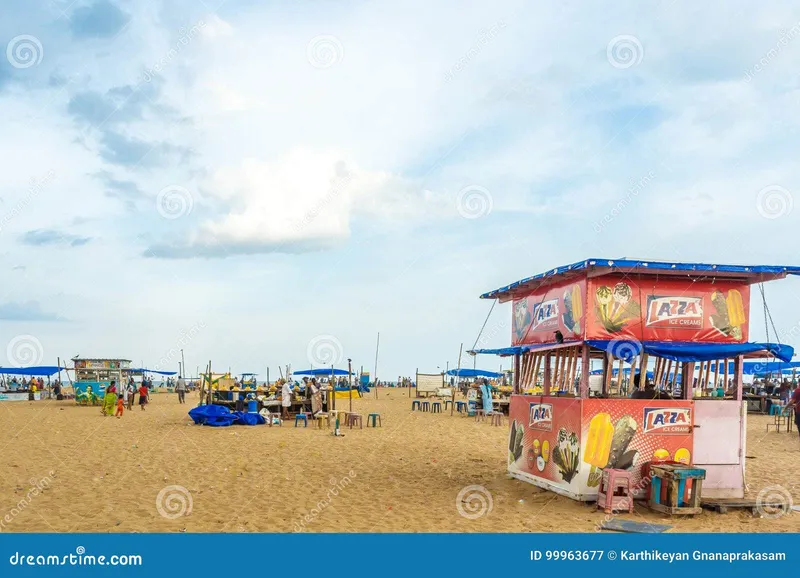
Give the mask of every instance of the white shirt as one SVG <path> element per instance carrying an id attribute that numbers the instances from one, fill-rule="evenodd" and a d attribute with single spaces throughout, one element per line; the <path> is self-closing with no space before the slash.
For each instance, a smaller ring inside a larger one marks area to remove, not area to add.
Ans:
<path id="1" fill-rule="evenodd" d="M 287 382 L 282 385 L 282 406 L 287 407 L 291 407 L 292 390 L 290 384 Z"/>

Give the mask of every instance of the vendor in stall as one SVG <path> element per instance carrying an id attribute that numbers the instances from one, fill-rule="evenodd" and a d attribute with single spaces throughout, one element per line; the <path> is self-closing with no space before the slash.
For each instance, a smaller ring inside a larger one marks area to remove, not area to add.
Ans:
<path id="1" fill-rule="evenodd" d="M 281 393 L 281 399 L 282 415 L 283 419 L 289 419 L 289 409 L 292 403 L 292 389 L 290 384 L 288 380 L 282 380 Z"/>
<path id="2" fill-rule="evenodd" d="M 486 413 L 492 412 L 493 407 L 491 386 L 487 378 L 484 378 L 480 387 L 480 390 L 482 397 L 483 408 Z"/>

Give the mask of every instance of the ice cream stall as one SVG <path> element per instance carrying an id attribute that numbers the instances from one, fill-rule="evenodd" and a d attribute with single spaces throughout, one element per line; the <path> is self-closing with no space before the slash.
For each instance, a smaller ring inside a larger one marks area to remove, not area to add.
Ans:
<path id="1" fill-rule="evenodd" d="M 749 342 L 750 285 L 800 274 L 800 267 L 740 266 L 597 259 L 589 259 L 536 275 L 480 296 L 512 303 L 512 346 L 501 349 L 478 350 L 473 353 L 514 356 L 514 378 L 509 417 L 508 471 L 516 478 L 581 501 L 595 500 L 604 468 L 630 470 L 636 495 L 640 497 L 647 491 L 649 465 L 655 462 L 677 462 L 705 469 L 704 497 L 733 498 L 744 496 L 746 413 L 741 392 L 744 358 L 769 356 L 789 362 L 794 349 L 779 343 Z M 591 372 L 602 375 L 597 388 L 588 387 Z"/>

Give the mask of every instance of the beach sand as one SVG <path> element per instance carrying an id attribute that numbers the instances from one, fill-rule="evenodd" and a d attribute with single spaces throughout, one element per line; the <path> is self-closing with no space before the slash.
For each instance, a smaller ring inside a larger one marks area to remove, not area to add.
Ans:
<path id="1" fill-rule="evenodd" d="M 363 532 L 592 532 L 606 517 L 594 508 L 507 477 L 507 421 L 501 428 L 456 415 L 410 412 L 410 400 L 405 390 L 380 389 L 379 397 L 353 401 L 356 411 L 381 413 L 384 427 L 344 430 L 345 437 L 334 437 L 326 430 L 268 426 L 215 428 L 194 426 L 186 413 L 198 398 L 190 393 L 186 405 L 178 405 L 175 394 L 155 394 L 145 412 L 135 407 L 121 418 L 101 417 L 99 407 L 76 407 L 71 401 L 0 402 L 0 531 L 12 532 Z M 765 433 L 766 416 L 748 417 L 747 480 L 752 498 L 765 486 L 782 485 L 800 505 L 800 443 L 797 433 Z M 635 514 L 622 518 L 669 524 L 681 532 L 800 532 L 800 512 L 772 520 L 737 511 L 722 515 L 707 511 L 692 518 L 680 519 L 657 515 L 638 503 Z M 456 506 L 458 493 L 471 485 L 484 487 L 485 514 L 475 520 L 464 517 Z M 340 409 L 347 409 L 348 401 L 337 400 Z"/>

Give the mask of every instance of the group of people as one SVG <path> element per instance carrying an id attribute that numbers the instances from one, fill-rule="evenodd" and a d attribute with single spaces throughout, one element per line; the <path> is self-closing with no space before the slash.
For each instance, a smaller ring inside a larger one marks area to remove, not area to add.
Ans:
<path id="1" fill-rule="evenodd" d="M 322 389 L 318 384 L 316 378 L 312 377 L 311 379 L 303 378 L 304 389 L 306 398 L 311 400 L 312 411 L 312 415 L 316 415 L 322 411 Z M 291 381 L 286 379 L 279 380 L 281 391 L 281 401 L 282 415 L 283 419 L 289 419 L 289 410 L 292 405 L 292 401 L 294 393 Z"/>
<path id="2" fill-rule="evenodd" d="M 144 380 L 138 388 L 137 388 L 132 377 L 127 384 L 121 384 L 118 390 L 116 381 L 112 380 L 106 389 L 101 410 L 103 415 L 105 416 L 114 414 L 117 418 L 121 418 L 126 407 L 131 411 L 136 393 L 139 393 L 139 405 L 142 411 L 144 411 L 149 397 L 149 390 Z"/>

